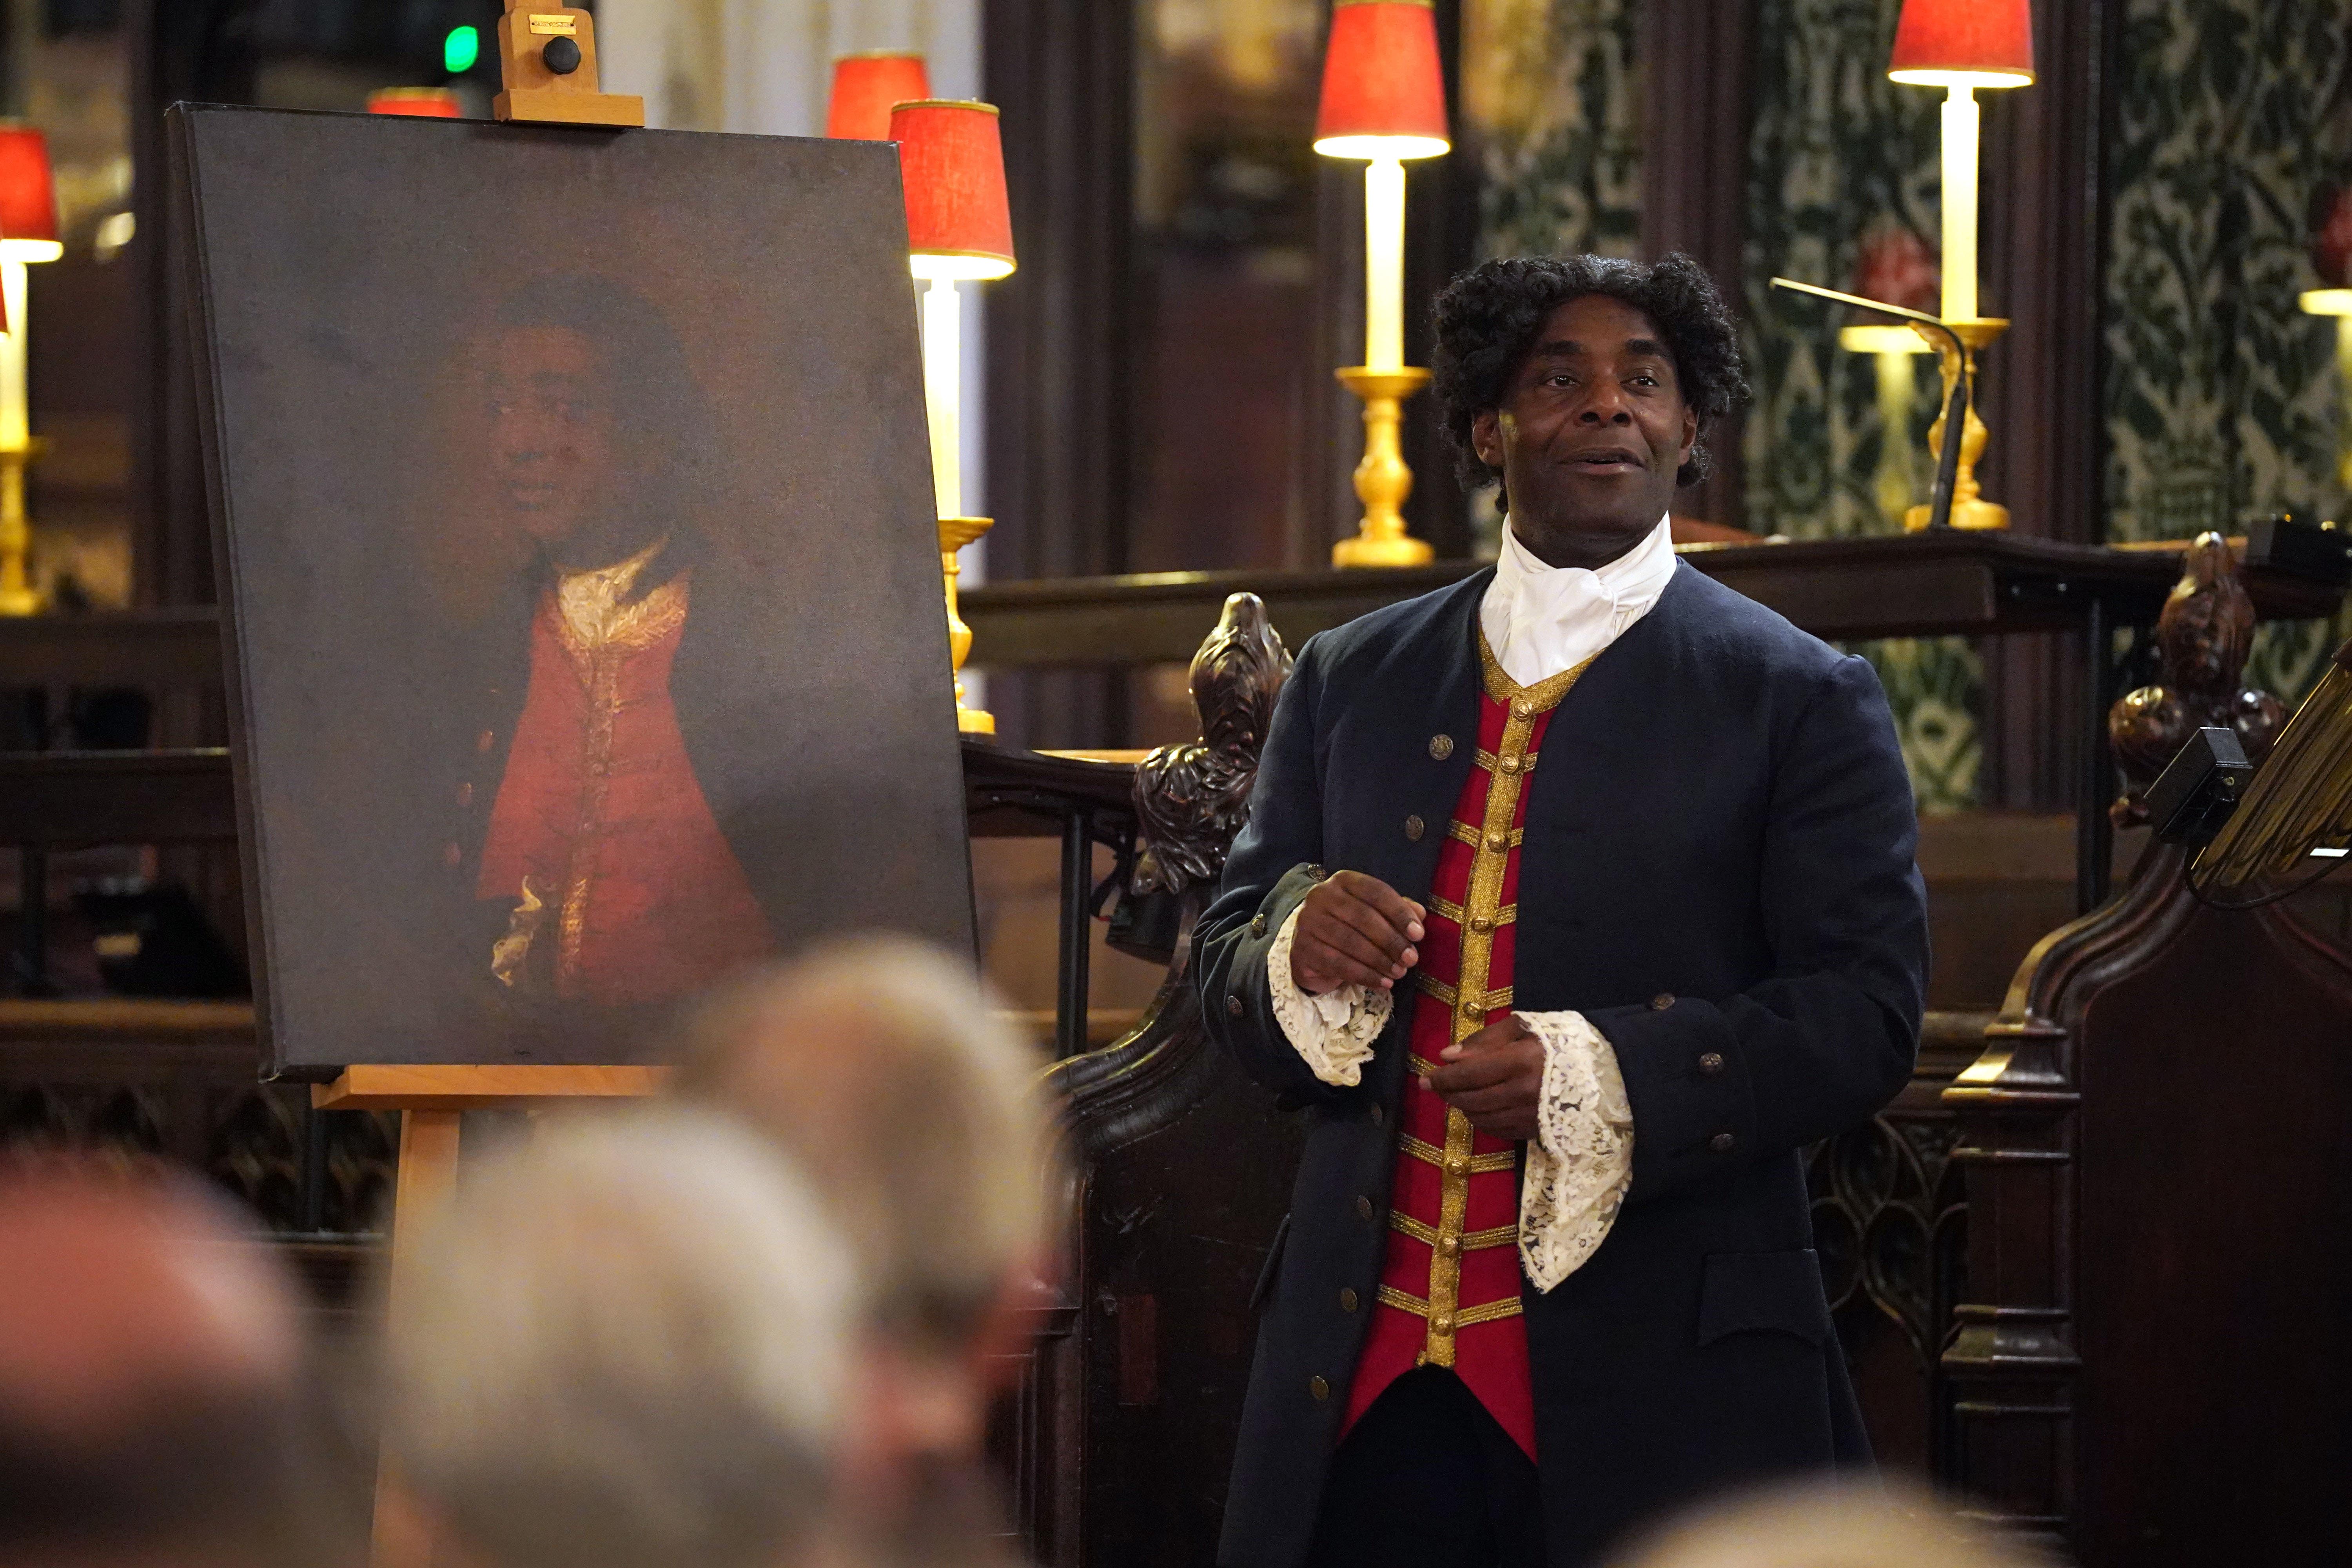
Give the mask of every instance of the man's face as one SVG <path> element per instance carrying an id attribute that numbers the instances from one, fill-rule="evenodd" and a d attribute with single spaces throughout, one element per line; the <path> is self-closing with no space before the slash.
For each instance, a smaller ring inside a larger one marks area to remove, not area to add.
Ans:
<path id="1" fill-rule="evenodd" d="M 1553 565 L 1594 567 L 1621 556 L 1658 523 L 1672 500 L 1677 469 L 1689 458 L 1697 437 L 1697 418 L 1682 394 L 1664 336 L 1644 312 L 1606 295 L 1585 295 L 1554 308 L 1506 387 L 1499 406 L 1477 416 L 1471 434 L 1481 459 L 1503 472 L 1514 531 L 1533 552 Z"/>
<path id="2" fill-rule="evenodd" d="M 567 327 L 525 327 L 507 329 L 496 340 L 486 380 L 495 490 L 514 524 L 542 544 L 558 545 L 579 531 L 608 495 L 617 479 L 615 419 L 601 359 L 587 336 Z"/>

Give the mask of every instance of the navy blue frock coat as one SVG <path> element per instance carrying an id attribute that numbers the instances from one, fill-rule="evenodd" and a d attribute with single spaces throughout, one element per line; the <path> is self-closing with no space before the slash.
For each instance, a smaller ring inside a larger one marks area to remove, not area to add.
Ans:
<path id="1" fill-rule="evenodd" d="M 1913 800 L 1886 702 L 1874 671 L 1682 563 L 1650 613 L 1594 660 L 1553 715 L 1526 810 L 1514 993 L 1521 1011 L 1580 1010 L 1613 1046 L 1634 1113 L 1633 1185 L 1611 1235 L 1585 1265 L 1548 1294 L 1524 1285 L 1549 1562 L 1581 1564 L 1637 1522 L 1728 1483 L 1869 1458 L 1817 1266 L 1801 1151 L 1866 1121 L 1905 1086 L 1915 1058 L 1928 954 Z M 1409 1000 L 1399 1005 L 1358 1089 L 1333 1089 L 1312 1077 L 1273 1017 L 1265 962 L 1274 935 L 1325 869 L 1355 868 L 1425 901 L 1443 834 L 1409 835 L 1407 818 L 1447 822 L 1473 763 L 1480 689 L 1476 612 L 1491 571 L 1309 639 L 1276 703 L 1246 824 L 1195 937 L 1207 1025 L 1252 1076 L 1303 1110 L 1309 1128 L 1262 1317 L 1219 1553 L 1224 1568 L 1296 1568 L 1306 1553 L 1369 1313 L 1342 1304 L 1372 1301 L 1383 1256 Z"/>

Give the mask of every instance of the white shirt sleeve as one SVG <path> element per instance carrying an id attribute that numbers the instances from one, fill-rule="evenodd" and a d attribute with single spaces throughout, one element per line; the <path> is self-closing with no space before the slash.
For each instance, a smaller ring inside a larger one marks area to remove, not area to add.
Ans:
<path id="1" fill-rule="evenodd" d="M 1608 1235 L 1632 1182 L 1633 1121 L 1630 1102 L 1612 1045 L 1580 1013 L 1559 1011 L 1517 1014 L 1542 1041 L 1546 1060 L 1538 1110 L 1538 1135 L 1527 1145 L 1520 1216 L 1520 1255 L 1524 1270 L 1539 1291 L 1548 1291 L 1586 1262 Z"/>
<path id="2" fill-rule="evenodd" d="M 1320 1081 L 1337 1087 L 1359 1086 L 1363 1064 L 1372 1059 L 1374 1041 L 1387 1023 L 1394 1005 L 1392 994 L 1347 983 L 1322 995 L 1310 995 L 1298 989 L 1292 972 L 1292 947 L 1302 905 L 1286 918 L 1270 947 L 1267 961 L 1273 1011 L 1287 1039 Z"/>

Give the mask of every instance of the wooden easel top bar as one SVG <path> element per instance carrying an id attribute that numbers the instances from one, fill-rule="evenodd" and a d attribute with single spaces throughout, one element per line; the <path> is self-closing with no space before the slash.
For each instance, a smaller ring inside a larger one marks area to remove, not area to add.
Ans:
<path id="1" fill-rule="evenodd" d="M 662 1091 L 671 1069 L 656 1066 L 420 1065 L 357 1065 L 346 1068 L 332 1083 L 312 1086 L 312 1105 L 320 1110 L 461 1110 L 488 1109 L 556 1099 L 584 1100 L 651 1097 Z"/>

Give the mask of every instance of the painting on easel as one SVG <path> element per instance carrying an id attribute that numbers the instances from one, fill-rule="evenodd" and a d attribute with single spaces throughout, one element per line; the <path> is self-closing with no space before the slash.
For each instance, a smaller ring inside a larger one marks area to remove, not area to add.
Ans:
<path id="1" fill-rule="evenodd" d="M 911 293 L 894 151 L 865 143 L 195 108 L 173 111 L 231 679 L 231 714 L 259 996 L 273 1067 L 306 1076 L 353 1062 L 624 1062 L 645 1058 L 677 1005 L 733 973 L 831 932 L 884 927 L 970 949 L 970 880 Z"/>

